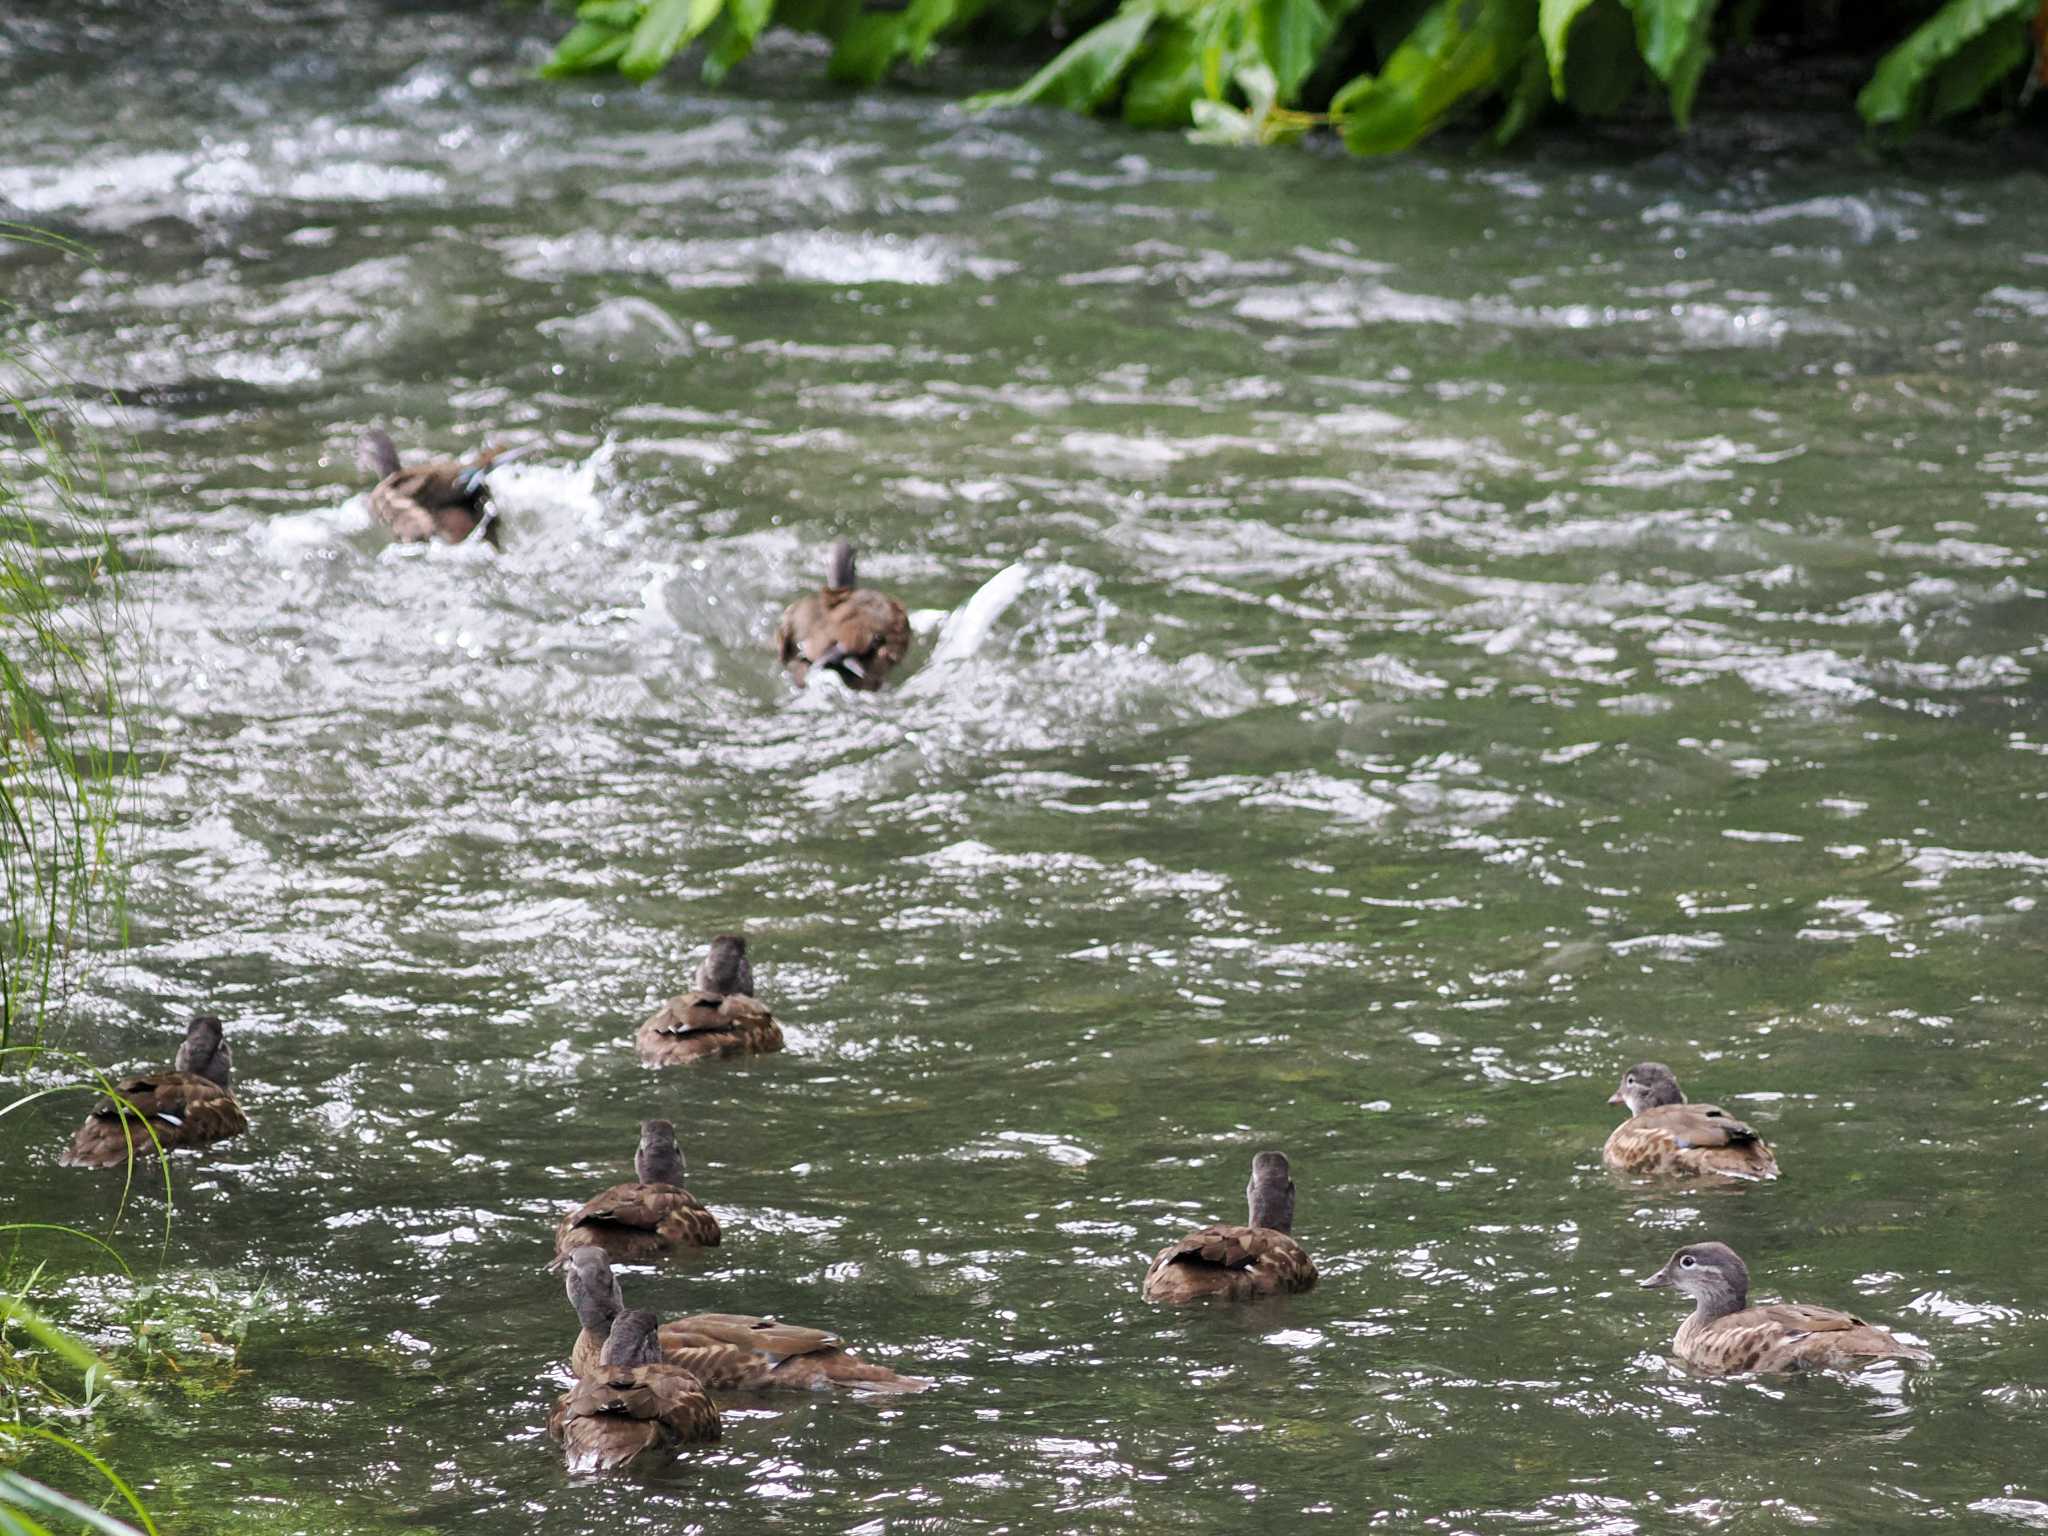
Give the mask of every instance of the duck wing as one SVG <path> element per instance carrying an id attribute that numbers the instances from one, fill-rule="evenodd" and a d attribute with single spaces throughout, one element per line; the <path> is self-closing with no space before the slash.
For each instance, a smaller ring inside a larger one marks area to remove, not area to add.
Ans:
<path id="1" fill-rule="evenodd" d="M 1229 1225 L 1218 1225 L 1192 1232 L 1162 1250 L 1153 1261 L 1154 1268 L 1173 1263 L 1199 1264 L 1228 1269 L 1247 1268 L 1281 1247 L 1296 1248 L 1291 1238 L 1269 1229 Z"/>
<path id="2" fill-rule="evenodd" d="M 1701 1149 L 1749 1145 L 1762 1141 L 1759 1133 L 1718 1106 L 1709 1104 L 1686 1103 L 1650 1109 L 1635 1117 L 1635 1125 L 1644 1130 L 1660 1131 L 1670 1135 L 1680 1148 Z"/>
<path id="3" fill-rule="evenodd" d="M 622 1466 L 649 1452 L 671 1455 L 678 1444 L 716 1441 L 722 1431 L 718 1414 L 695 1377 L 675 1365 L 659 1364 L 603 1371 L 580 1382 L 559 1401 L 549 1420 L 549 1433 L 564 1442 L 571 1471 L 604 1470 Z"/>
<path id="4" fill-rule="evenodd" d="M 59 1161 L 64 1166 L 107 1167 L 126 1162 L 132 1144 L 144 1156 L 151 1150 L 150 1134 L 139 1125 L 124 1125 L 130 1117 L 147 1121 L 164 1148 L 203 1147 L 239 1134 L 247 1128 L 247 1118 L 230 1092 L 211 1079 L 197 1074 L 171 1071 L 130 1077 L 117 1084 L 113 1094 L 99 1098 Z"/>
<path id="5" fill-rule="evenodd" d="M 822 1330 L 784 1323 L 774 1318 L 747 1315 L 710 1313 L 693 1315 L 664 1324 L 659 1331 L 663 1350 L 714 1345 L 740 1349 L 781 1362 L 798 1356 L 844 1348 L 844 1342 L 839 1336 Z"/>

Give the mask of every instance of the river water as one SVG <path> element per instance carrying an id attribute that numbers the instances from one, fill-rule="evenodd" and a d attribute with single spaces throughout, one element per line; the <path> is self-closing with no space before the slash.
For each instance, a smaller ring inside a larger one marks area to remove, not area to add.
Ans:
<path id="1" fill-rule="evenodd" d="M 86 1433 L 178 1532 L 1269 1530 L 1283 1523 L 1476 1532 L 2048 1528 L 2048 1291 L 2042 1276 L 2044 697 L 2048 180 L 1987 145 L 1868 157 L 1826 116 L 1749 120 L 1681 147 L 1641 134 L 1498 157 L 1449 144 L 1387 163 L 1212 150 L 1055 115 L 965 116 L 962 77 L 852 100 L 818 85 L 815 53 L 781 41 L 715 95 L 681 72 L 646 91 L 532 79 L 550 23 L 516 14 L 329 6 L 29 9 L 0 21 L 0 202 L 92 244 L 96 266 L 13 244 L 0 275 L 49 353 L 89 387 L 120 389 L 117 503 L 153 642 L 131 944 L 99 969 L 66 1041 L 109 1062 L 162 1061 L 193 1008 L 226 1015 L 252 1133 L 179 1171 L 174 1227 L 159 1274 L 147 1200 L 122 1230 L 149 1297 L 61 1247 L 46 1304 L 107 1345 L 152 1315 L 180 1367 Z M 625 1276 L 634 1302 L 819 1322 L 943 1389 L 898 1402 L 760 1398 L 734 1406 L 723 1444 L 654 1477 L 571 1482 L 541 1430 L 574 1322 L 545 1263 L 555 1213 L 624 1174 L 639 1118 L 668 1115 L 728 1239 L 707 1257 Z M 1680 1242 L 1711 1235 L 1746 1253 L 1761 1294 L 1846 1306 L 1919 1337 L 1939 1366 L 1815 1380 L 1695 1380 L 1665 1357 L 1679 1307 L 1633 1286 Z M 1158 1311 L 1137 1298 L 1145 1255 L 1191 1224 L 1241 1216 L 1250 1156 L 1289 1151 L 1319 1288 L 1265 1307 Z M 878 698 L 787 687 L 767 649 L 775 618 L 841 531 L 925 623 L 916 666 Z M 1619 1070 L 1648 1056 L 1763 1129 L 1786 1173 L 1764 1188 L 1658 1189 L 1599 1168 Z M 538 443 L 502 480 L 504 550 L 387 548 L 363 511 L 352 438 L 376 422 L 414 449 Z M 662 1075 L 639 1069 L 627 1038 L 715 932 L 744 925 L 790 1044 L 782 1056 Z M 76 1099 L 0 1120 L 12 1219 L 105 1221 L 114 1186 L 54 1166 Z M 942 643 L 934 625 L 1018 566 Z M 212 1342 L 247 1326 L 236 1376 Z"/>

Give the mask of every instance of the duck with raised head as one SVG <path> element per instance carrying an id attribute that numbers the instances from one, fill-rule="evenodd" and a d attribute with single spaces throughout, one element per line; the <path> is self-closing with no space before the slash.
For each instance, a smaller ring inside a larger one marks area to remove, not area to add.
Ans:
<path id="1" fill-rule="evenodd" d="M 548 1422 L 549 1435 L 563 1442 L 570 1472 L 602 1471 L 671 1459 L 683 1445 L 717 1442 L 721 1434 L 720 1415 L 695 1375 L 664 1360 L 656 1338 L 657 1320 L 651 1311 L 622 1311 L 613 1321 L 597 1363 L 557 1404 Z"/>
<path id="2" fill-rule="evenodd" d="M 833 543 L 828 553 L 824 587 L 797 600 L 784 613 L 776 637 L 781 663 L 797 685 L 803 686 L 812 668 L 823 667 L 837 674 L 849 689 L 879 691 L 891 670 L 902 661 L 910 648 L 912 633 L 906 609 L 895 598 L 857 585 L 854 547 L 842 537 Z"/>
<path id="3" fill-rule="evenodd" d="M 437 460 L 404 468 L 392 439 L 382 429 L 371 429 L 360 441 L 357 460 L 364 471 L 380 478 L 368 494 L 371 514 L 399 542 L 430 542 L 462 543 L 480 530 L 482 539 L 495 547 L 498 542 L 497 518 L 491 504 L 488 476 L 495 469 L 527 450 L 503 450 L 487 447 L 465 460 Z"/>
<path id="4" fill-rule="evenodd" d="M 873 1392 L 917 1392 L 934 1385 L 855 1357 L 837 1335 L 764 1317 L 713 1313 L 688 1316 L 659 1326 L 659 1341 L 664 1358 L 694 1374 L 713 1390 L 749 1391 L 778 1390 L 822 1391 L 840 1387 Z M 600 1362 L 602 1345 L 624 1305 L 621 1289 L 603 1251 L 593 1245 L 571 1250 L 566 1259 L 566 1291 L 582 1325 L 571 1353 L 572 1367 L 586 1375 Z"/>
<path id="5" fill-rule="evenodd" d="M 692 992 L 669 1000 L 638 1028 L 636 1042 L 640 1058 L 648 1066 L 665 1066 L 711 1057 L 775 1052 L 783 1048 L 783 1035 L 771 1013 L 753 997 L 753 976 L 744 937 L 730 934 L 715 937 L 696 973 Z"/>
<path id="6" fill-rule="evenodd" d="M 1310 1290 L 1318 1276 L 1310 1256 L 1291 1235 L 1296 1194 L 1287 1157 L 1275 1150 L 1256 1155 L 1247 1187 L 1248 1217 L 1247 1225 L 1216 1225 L 1190 1233 L 1158 1252 L 1143 1279 L 1142 1294 L 1147 1301 L 1177 1303 L 1212 1297 L 1235 1301 Z"/>
<path id="7" fill-rule="evenodd" d="M 1745 1262 L 1729 1247 L 1716 1241 L 1681 1247 L 1658 1272 L 1639 1283 L 1645 1288 L 1673 1288 L 1694 1302 L 1694 1311 L 1679 1325 L 1671 1350 L 1680 1361 L 1701 1371 L 1718 1375 L 1815 1369 L 1852 1369 L 1874 1359 L 1895 1358 L 1931 1364 L 1932 1355 L 1847 1312 L 1799 1303 L 1747 1304 L 1749 1277 Z"/>
<path id="8" fill-rule="evenodd" d="M 147 1157 L 155 1144 L 168 1151 L 180 1148 L 202 1148 L 243 1133 L 249 1124 L 231 1089 L 231 1056 L 219 1017 L 206 1015 L 193 1018 L 170 1071 L 135 1075 L 118 1081 L 112 1094 L 99 1099 L 59 1160 L 62 1166 L 101 1168 L 125 1164 L 132 1154 Z"/>
<path id="9" fill-rule="evenodd" d="M 565 1215 L 557 1228 L 556 1251 L 559 1256 L 584 1245 L 599 1246 L 611 1258 L 625 1263 L 653 1259 L 679 1247 L 707 1247 L 719 1244 L 721 1233 L 715 1215 L 682 1185 L 686 1168 L 672 1121 L 643 1120 L 635 1159 L 636 1181 L 615 1185 Z"/>
<path id="10" fill-rule="evenodd" d="M 1645 1062 L 1629 1068 L 1608 1103 L 1627 1107 L 1631 1117 L 1615 1128 L 1603 1146 L 1603 1161 L 1612 1168 L 1632 1174 L 1716 1175 L 1747 1180 L 1776 1179 L 1779 1175 L 1777 1160 L 1757 1132 L 1716 1105 L 1688 1103 L 1671 1069 L 1661 1063 Z"/>

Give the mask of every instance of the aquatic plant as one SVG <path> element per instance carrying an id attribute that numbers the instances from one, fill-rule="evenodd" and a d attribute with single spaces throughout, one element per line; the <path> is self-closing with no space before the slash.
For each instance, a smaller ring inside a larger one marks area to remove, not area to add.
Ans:
<path id="1" fill-rule="evenodd" d="M 1462 110 L 1489 110 L 1495 139 L 1506 143 L 1554 106 L 1599 119 L 1654 93 L 1682 129 L 1690 120 L 1706 69 L 1718 50 L 1745 43 L 1767 29 L 1791 29 L 1802 48 L 1880 54 L 1855 105 L 1871 129 L 1903 130 L 2023 96 L 2048 60 L 2028 28 L 2037 0 L 1898 0 L 1865 8 L 1778 4 L 1763 0 L 1395 0 L 1120 0 L 1112 7 L 1047 0 L 913 0 L 894 6 L 847 0 L 583 0 L 546 69 L 554 75 L 610 70 L 643 81 L 701 42 L 704 79 L 719 82 L 771 25 L 822 35 L 834 44 L 827 71 L 838 81 L 872 86 L 900 63 L 923 64 L 936 42 L 1055 37 L 1081 18 L 1092 23 L 1022 84 L 973 99 L 981 107 L 1041 104 L 1120 115 L 1137 126 L 1187 126 L 1206 141 L 1280 143 L 1327 123 L 1355 154 L 1381 154 L 1412 146 Z"/>
<path id="2" fill-rule="evenodd" d="M 13 313 L 0 309 L 0 1047 L 41 1040 L 98 928 L 120 922 L 124 865 L 117 846 L 123 800 L 137 778 L 125 694 L 124 645 L 131 632 L 117 557 L 98 500 L 104 479 L 84 412 L 27 343 Z M 60 245 L 38 232 L 0 225 L 0 238 Z M 0 1071 L 19 1064 L 0 1054 Z"/>

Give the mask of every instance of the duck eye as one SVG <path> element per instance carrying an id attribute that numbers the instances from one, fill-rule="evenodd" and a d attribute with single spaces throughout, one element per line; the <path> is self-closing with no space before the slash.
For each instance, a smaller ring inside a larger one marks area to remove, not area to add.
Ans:
<path id="1" fill-rule="evenodd" d="M 1696 1261 L 1692 1256 L 1688 1255 L 1681 1259 L 1681 1267 L 1686 1268 L 1690 1268 L 1695 1267 Z"/>

